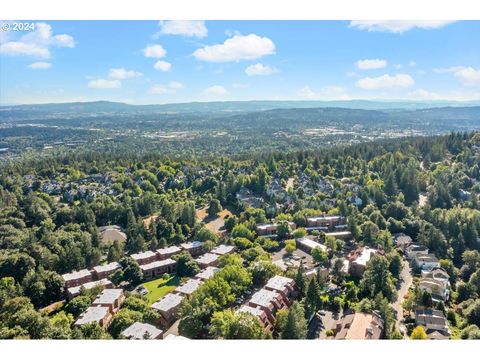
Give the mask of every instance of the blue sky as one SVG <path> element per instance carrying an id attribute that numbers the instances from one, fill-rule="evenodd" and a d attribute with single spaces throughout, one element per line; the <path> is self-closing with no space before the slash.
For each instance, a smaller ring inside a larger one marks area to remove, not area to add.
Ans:
<path id="1" fill-rule="evenodd" d="M 221 100 L 279 99 L 304 100 L 360 99 L 480 100 L 480 21 L 448 22 L 366 21 L 171 21 L 35 21 L 34 31 L 12 31 L 15 21 L 9 21 L 9 31 L 0 31 L 0 103 L 6 104 L 106 100 L 139 104 Z"/>

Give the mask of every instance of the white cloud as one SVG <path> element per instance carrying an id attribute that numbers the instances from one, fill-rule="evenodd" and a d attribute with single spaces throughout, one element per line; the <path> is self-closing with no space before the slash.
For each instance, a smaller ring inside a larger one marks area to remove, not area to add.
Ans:
<path id="1" fill-rule="evenodd" d="M 207 87 L 207 88 L 203 90 L 203 94 L 208 95 L 224 95 L 228 94 L 228 92 L 223 86 L 219 85 L 212 85 L 214 86 Z"/>
<path id="2" fill-rule="evenodd" d="M 158 58 L 163 58 L 166 54 L 166 50 L 159 44 L 155 44 L 153 45 L 149 45 L 143 49 L 143 53 L 145 57 Z"/>
<path id="3" fill-rule="evenodd" d="M 426 89 L 417 89 L 413 91 L 408 93 L 408 96 L 415 99 L 434 100 L 438 100 L 442 98 L 439 94 L 425 90 Z"/>
<path id="4" fill-rule="evenodd" d="M 74 48 L 75 42 L 72 36 L 65 34 L 54 35 L 51 26 L 46 23 L 35 23 L 35 30 L 28 33 L 22 36 L 18 40 L 5 42 L 0 45 L 0 53 L 12 56 L 31 56 L 44 59 L 47 59 L 51 57 L 50 46 Z"/>
<path id="5" fill-rule="evenodd" d="M 172 81 L 168 84 L 169 88 L 174 89 L 180 89 L 184 88 L 184 85 L 181 83 L 176 81 Z"/>
<path id="6" fill-rule="evenodd" d="M 385 68 L 387 65 L 387 61 L 383 59 L 364 59 L 362 60 L 358 60 L 356 63 L 356 67 L 362 70 L 366 70 L 375 69 Z"/>
<path id="7" fill-rule="evenodd" d="M 456 67 L 452 67 L 444 69 L 435 69 L 436 72 L 441 73 L 453 73 L 455 77 L 459 79 L 463 84 L 469 86 L 473 86 L 480 85 L 480 69 L 476 69 L 472 67 L 458 66 L 454 66 Z"/>
<path id="8" fill-rule="evenodd" d="M 117 80 L 99 79 L 95 79 L 97 80 L 92 80 L 88 82 L 88 86 L 89 88 L 102 89 L 107 89 L 120 88 L 121 86 L 121 81 Z"/>
<path id="9" fill-rule="evenodd" d="M 355 84 L 358 87 L 363 89 L 372 90 L 387 88 L 398 88 L 396 87 L 405 88 L 414 85 L 415 81 L 410 75 L 406 74 L 397 74 L 392 76 L 388 74 L 383 75 L 378 77 L 366 77 L 358 80 Z"/>
<path id="10" fill-rule="evenodd" d="M 256 63 L 256 64 L 248 66 L 245 70 L 245 72 L 248 76 L 263 75 L 270 75 L 275 73 L 278 72 L 278 69 L 271 67 L 267 65 L 264 65 L 260 63 Z"/>
<path id="11" fill-rule="evenodd" d="M 156 34 L 156 36 L 161 35 L 179 35 L 187 37 L 195 37 L 202 38 L 207 37 L 208 31 L 205 25 L 205 21 L 195 20 L 173 20 L 171 21 L 160 21 L 160 25 L 161 29 L 159 33 Z"/>
<path id="12" fill-rule="evenodd" d="M 412 67 L 416 66 L 416 62 L 414 61 L 410 61 L 408 64 L 408 66 Z"/>
<path id="13" fill-rule="evenodd" d="M 196 50 L 193 54 L 196 59 L 211 62 L 226 62 L 244 60 L 252 60 L 260 58 L 264 56 L 274 54 L 275 52 L 275 45 L 268 37 L 261 37 L 255 34 L 250 34 L 245 36 L 241 35 L 236 35 L 228 39 L 222 44 L 210 45 Z"/>
<path id="14" fill-rule="evenodd" d="M 330 86 L 324 87 L 317 91 L 312 89 L 310 86 L 307 85 L 300 89 L 298 93 L 298 97 L 302 99 L 315 100 L 346 100 L 351 99 L 347 93 L 345 88 L 340 86 Z"/>
<path id="15" fill-rule="evenodd" d="M 158 84 L 154 85 L 149 89 L 149 93 L 154 94 L 160 95 L 165 94 L 172 94 L 176 93 L 177 90 L 184 88 L 184 85 L 179 82 L 173 81 L 167 84 Z"/>
<path id="16" fill-rule="evenodd" d="M 47 69 L 51 68 L 52 64 L 48 62 L 35 62 L 33 63 L 28 65 L 28 68 L 33 69 Z"/>
<path id="17" fill-rule="evenodd" d="M 349 71 L 351 72 L 347 72 L 346 75 L 348 77 L 356 77 L 357 75 L 357 73 L 353 71 Z"/>
<path id="18" fill-rule="evenodd" d="M 435 29 L 440 28 L 454 22 L 455 21 L 431 20 L 423 21 L 401 20 L 389 20 L 367 21 L 361 20 L 359 21 L 351 21 L 349 27 L 358 29 L 362 30 L 366 30 L 370 32 L 376 31 L 383 32 L 387 32 L 400 34 L 406 32 L 415 28 L 426 29 Z"/>
<path id="19" fill-rule="evenodd" d="M 61 34 L 59 35 L 55 35 L 54 38 L 54 45 L 61 47 L 65 47 L 72 48 L 75 46 L 75 42 L 73 37 L 69 35 L 65 34 Z"/>
<path id="20" fill-rule="evenodd" d="M 154 69 L 161 71 L 166 72 L 170 71 L 172 66 L 171 63 L 165 61 L 159 60 L 154 64 Z"/>
<path id="21" fill-rule="evenodd" d="M 132 70 L 127 70 L 123 68 L 111 68 L 109 71 L 109 77 L 113 79 L 123 80 L 142 76 L 143 74 L 139 72 Z"/>

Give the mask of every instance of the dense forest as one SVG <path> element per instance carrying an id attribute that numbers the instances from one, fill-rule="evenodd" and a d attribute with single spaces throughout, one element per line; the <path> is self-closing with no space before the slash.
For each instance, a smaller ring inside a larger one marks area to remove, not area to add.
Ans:
<path id="1" fill-rule="evenodd" d="M 306 338 L 309 319 L 318 309 L 348 309 L 380 313 L 385 323 L 384 338 L 400 338 L 392 305 L 396 301 L 402 263 L 393 234 L 404 233 L 428 248 L 448 273 L 452 294 L 448 300 L 435 305 L 448 319 L 453 338 L 480 338 L 480 133 L 461 131 L 439 136 L 386 139 L 326 148 L 296 143 L 295 137 L 285 136 L 285 146 L 277 145 L 269 151 L 246 152 L 250 143 L 263 143 L 258 138 L 238 139 L 228 152 L 222 152 L 222 143 L 207 139 L 196 143 L 197 149 L 185 145 L 184 153 L 178 151 L 181 139 L 172 151 L 158 147 L 137 151 L 136 142 L 124 142 L 124 149 L 114 146 L 101 152 L 91 148 L 57 152 L 41 156 L 28 155 L 2 162 L 0 170 L 0 338 L 52 338 L 56 339 L 117 338 L 122 330 L 136 321 L 155 322 L 157 315 L 142 296 L 128 292 L 144 281 L 138 265 L 127 255 L 147 250 L 154 250 L 195 240 L 208 249 L 222 243 L 235 245 L 236 253 L 220 257 L 220 271 L 182 304 L 179 334 L 192 338 Z M 127 300 L 106 330 L 98 326 L 72 327 L 74 319 L 87 308 L 101 289 L 83 290 L 81 295 L 66 301 L 63 274 L 117 260 L 122 267 L 111 276 L 112 283 L 127 290 Z M 289 253 L 293 239 L 305 235 L 305 215 L 340 215 L 346 217 L 353 240 L 334 239 L 319 232 L 312 234 L 327 246 L 328 253 L 313 253 L 314 261 L 330 268 L 330 280 L 326 281 L 319 276 L 307 281 L 301 266 L 282 270 L 272 262 L 272 254 L 283 248 Z M 266 332 L 252 316 L 243 321 L 230 309 L 234 300 L 248 288 L 262 285 L 276 273 L 295 279 L 300 295 L 290 308 L 277 314 L 274 332 Z M 237 134 L 247 124 L 261 124 L 264 130 L 296 127 L 289 109 L 240 116 L 232 115 L 226 129 Z M 360 245 L 381 249 L 385 255 L 369 262 L 362 279 L 342 274 L 338 261 L 346 251 Z M 213 219 L 224 209 L 229 210 L 220 234 L 206 227 L 196 214 L 203 207 Z M 99 226 L 118 225 L 126 234 L 126 242 L 103 243 Z M 200 271 L 191 257 L 183 253 L 177 256 L 177 275 L 181 278 Z M 409 291 L 404 307 L 408 310 L 420 305 L 432 307 L 432 298 L 416 289 Z M 255 223 L 279 222 L 278 238 L 273 239 L 257 236 Z M 9 137 L 14 131 L 16 142 L 29 135 L 29 128 L 0 129 L 2 146 L 12 146 Z M 326 122 L 335 114 L 332 109 L 303 110 L 298 122 L 304 124 L 322 114 Z M 399 120 L 398 114 L 369 111 L 367 116 L 394 128 Z M 438 112 L 418 110 L 417 125 L 429 117 L 440 127 L 449 120 L 439 118 Z M 355 115 L 336 114 L 350 119 L 341 126 L 348 128 L 361 121 L 362 113 L 357 111 Z M 245 193 L 258 200 L 254 205 L 240 200 Z M 466 119 L 469 129 L 478 127 L 478 120 Z M 171 127 L 176 128 L 179 119 L 172 117 Z M 342 291 L 330 292 L 330 282 Z M 364 121 L 362 131 L 369 132 L 369 123 Z M 296 223 L 296 231 L 289 227 L 288 222 Z M 205 126 L 221 120 L 210 119 Z M 274 190 L 274 182 L 283 190 Z M 266 139 L 265 146 L 276 140 Z M 332 187 L 318 185 L 328 182 Z"/>

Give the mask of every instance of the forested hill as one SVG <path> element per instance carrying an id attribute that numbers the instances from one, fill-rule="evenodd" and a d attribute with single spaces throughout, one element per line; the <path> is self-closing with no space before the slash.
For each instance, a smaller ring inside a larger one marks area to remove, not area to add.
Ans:
<path id="1" fill-rule="evenodd" d="M 104 102 L 91 103 L 80 103 L 2 108 L 0 112 L 0 161 L 21 156 L 27 152 L 35 156 L 46 153 L 60 153 L 78 149 L 115 152 L 129 151 L 143 153 L 159 151 L 163 154 L 178 156 L 207 156 L 243 154 L 277 151 L 287 152 L 303 149 L 315 149 L 343 145 L 349 145 L 381 139 L 437 135 L 452 132 L 474 131 L 480 129 L 480 106 L 464 107 L 443 107 L 411 110 L 401 109 L 374 110 L 335 107 L 295 108 L 281 108 L 258 111 L 228 111 L 168 112 L 155 110 L 157 106 L 137 106 Z M 219 109 L 228 105 L 266 105 L 260 102 L 248 103 L 217 103 L 189 104 L 194 108 L 201 106 Z M 297 106 L 301 103 L 287 103 L 286 104 Z"/>
<path id="2" fill-rule="evenodd" d="M 250 112 L 277 109 L 290 109 L 323 108 L 327 107 L 372 110 L 380 110 L 403 109 L 408 110 L 425 109 L 439 107 L 463 107 L 480 106 L 480 101 L 459 102 L 451 101 L 384 101 L 362 100 L 346 100 L 344 101 L 232 101 L 200 102 L 142 105 L 133 105 L 124 103 L 105 101 L 37 104 L 21 105 L 0 106 L 0 114 L 7 114 L 11 113 L 31 115 L 52 112 L 74 115 L 100 112 L 119 113 L 126 112 L 130 113 L 161 112 L 195 113 L 216 112 Z"/>

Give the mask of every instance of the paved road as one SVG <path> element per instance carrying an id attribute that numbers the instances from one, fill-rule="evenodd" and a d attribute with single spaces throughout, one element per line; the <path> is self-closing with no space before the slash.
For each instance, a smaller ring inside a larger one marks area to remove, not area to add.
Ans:
<path id="1" fill-rule="evenodd" d="M 398 331 L 402 323 L 401 322 L 403 319 L 403 308 L 402 304 L 404 300 L 404 297 L 407 293 L 411 285 L 412 285 L 413 279 L 410 266 L 407 261 L 403 260 L 403 267 L 402 271 L 400 275 L 400 286 L 398 289 L 398 297 L 395 303 L 392 304 L 392 307 L 396 310 L 397 314 L 397 320 L 396 325 Z"/>

